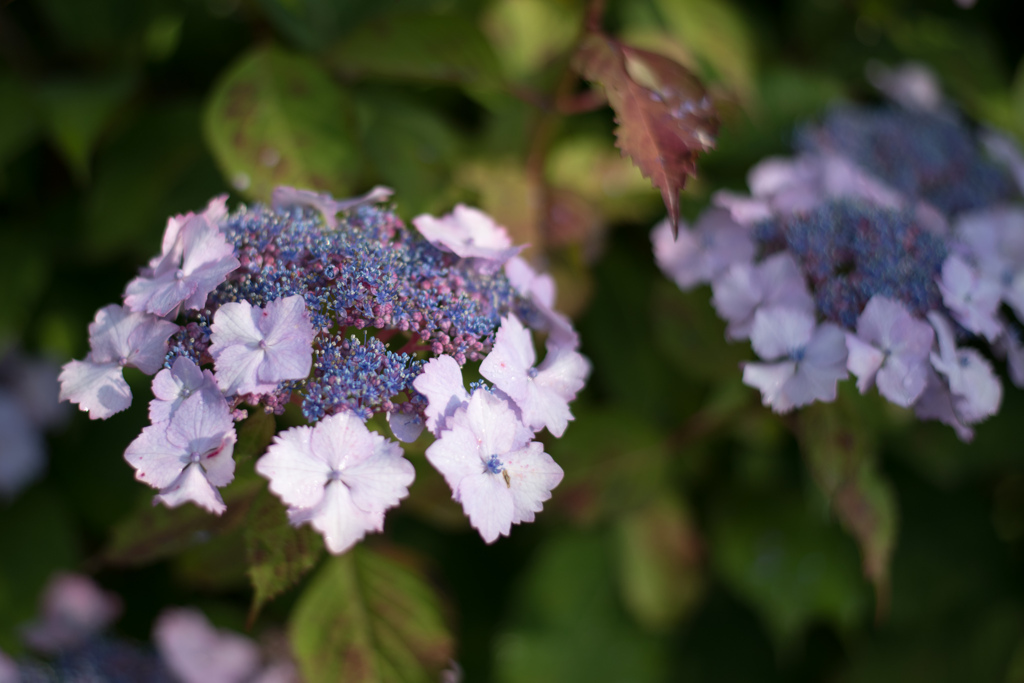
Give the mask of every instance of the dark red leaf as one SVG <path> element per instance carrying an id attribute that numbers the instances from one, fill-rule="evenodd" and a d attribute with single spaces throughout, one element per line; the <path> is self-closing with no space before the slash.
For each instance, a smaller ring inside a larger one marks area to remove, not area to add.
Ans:
<path id="1" fill-rule="evenodd" d="M 696 176 L 696 155 L 712 148 L 718 125 L 717 114 L 700 81 L 683 66 L 664 56 L 624 45 L 600 33 L 591 33 L 574 56 L 574 67 L 581 76 L 603 86 L 616 116 L 617 146 L 661 192 L 673 226 L 677 229 L 679 214 L 679 192 L 684 186 L 688 176 Z"/>

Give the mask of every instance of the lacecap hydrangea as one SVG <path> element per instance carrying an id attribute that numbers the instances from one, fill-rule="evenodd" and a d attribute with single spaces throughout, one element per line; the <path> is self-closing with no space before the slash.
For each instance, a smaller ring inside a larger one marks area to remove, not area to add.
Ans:
<path id="1" fill-rule="evenodd" d="M 474 526 L 488 543 L 510 532 L 511 524 L 532 521 L 564 474 L 535 437 L 542 428 L 560 437 L 572 417 L 569 406 L 589 375 L 589 363 L 578 351 L 579 339 L 568 318 L 554 310 L 554 281 L 527 264 L 505 230 L 483 212 L 460 204 L 446 217 L 418 216 L 409 231 L 386 202 L 391 190 L 376 188 L 366 196 L 344 201 L 305 190 L 278 188 L 271 206 L 256 204 L 228 212 L 225 196 L 216 198 L 202 211 L 169 219 L 160 251 L 126 287 L 123 303 L 100 308 L 89 328 L 90 354 L 63 366 L 60 397 L 76 403 L 94 419 L 105 419 L 129 406 L 133 398 L 122 369 L 128 365 L 153 376 L 148 425 L 124 452 L 138 479 L 160 490 L 155 500 L 171 507 L 191 502 L 219 515 L 226 507 L 219 490 L 234 479 L 235 424 L 255 409 L 281 415 L 288 404 L 297 404 L 306 423 L 278 433 L 255 467 L 286 506 L 293 524 L 309 523 L 322 533 L 331 552 L 342 553 L 369 532 L 382 530 L 385 511 L 406 496 L 415 474 L 399 443 L 366 427 L 373 415 L 384 416 L 395 440 L 412 443 L 426 429 L 433 438 L 425 457 L 443 475 Z M 480 381 L 467 388 L 461 367 L 479 362 Z M 544 341 L 545 356 L 538 365 L 534 339 Z"/>
<path id="2" fill-rule="evenodd" d="M 990 358 L 1006 359 L 1010 380 L 1024 387 L 1024 351 L 1021 323 L 1024 319 L 1024 206 L 1021 201 L 1024 161 L 1010 140 L 992 133 L 977 134 L 948 106 L 910 101 L 903 107 L 842 105 L 831 110 L 820 124 L 806 126 L 797 133 L 797 157 L 765 159 L 748 173 L 749 196 L 721 190 L 692 228 L 683 228 L 675 240 L 667 223 L 658 224 L 651 235 L 659 267 L 683 289 L 710 283 L 714 308 L 727 323 L 727 338 L 749 340 L 760 361 L 743 365 L 743 382 L 761 391 L 763 403 L 781 414 L 816 401 L 834 401 L 838 382 L 853 374 L 861 394 L 875 387 L 888 401 L 914 410 L 920 419 L 936 419 L 952 426 L 963 441 L 972 439 L 974 425 L 999 411 L 1003 390 Z"/>

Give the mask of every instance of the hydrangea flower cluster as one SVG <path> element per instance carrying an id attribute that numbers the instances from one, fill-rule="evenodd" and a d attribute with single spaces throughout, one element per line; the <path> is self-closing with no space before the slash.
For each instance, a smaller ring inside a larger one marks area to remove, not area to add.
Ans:
<path id="1" fill-rule="evenodd" d="M 554 281 L 522 259 L 505 230 L 480 210 L 460 205 L 447 217 L 418 216 L 411 232 L 387 205 L 390 189 L 376 188 L 361 198 L 342 200 L 304 190 L 277 188 L 271 205 L 243 206 L 229 213 L 224 196 L 212 200 L 203 212 L 170 218 L 159 254 L 126 286 L 124 302 L 101 308 L 89 328 L 90 354 L 66 364 L 60 374 L 61 398 L 76 403 L 94 419 L 104 419 L 127 408 L 134 397 L 122 369 L 132 367 L 153 376 L 148 425 L 124 452 L 138 479 L 160 490 L 155 500 L 173 508 L 189 501 L 219 515 L 227 508 L 219 491 L 234 479 L 235 424 L 255 409 L 281 415 L 289 403 L 298 406 L 307 423 L 279 433 L 255 467 L 285 504 L 293 524 L 309 523 L 322 533 L 331 552 L 342 553 L 369 532 L 382 530 L 384 513 L 406 496 L 415 472 L 398 443 L 370 430 L 365 423 L 376 415 L 384 416 L 398 441 L 414 442 L 427 426 L 435 441 L 426 451 L 487 543 L 510 531 L 511 524 L 532 520 L 563 474 L 534 437 L 543 428 L 560 437 L 572 416 L 569 406 L 590 372 L 570 320 L 554 310 Z M 470 396 L 462 384 L 461 366 L 479 361 L 483 377 Z M 546 336 L 547 355 L 536 368 L 533 332 Z"/>
<path id="2" fill-rule="evenodd" d="M 973 438 L 973 425 L 998 412 L 1003 390 L 989 357 L 1005 357 L 1013 383 L 1024 387 L 1024 348 L 1020 337 L 1024 318 L 1024 208 L 1014 174 L 1024 166 L 1019 151 L 1005 139 L 990 137 L 983 145 L 957 114 L 932 100 L 930 105 L 912 98 L 904 108 L 843 106 L 833 109 L 819 125 L 808 125 L 797 134 L 797 157 L 765 159 L 748 173 L 749 196 L 723 191 L 715 194 L 712 206 L 675 240 L 666 221 L 651 233 L 655 255 L 661 269 L 683 289 L 709 282 L 716 311 L 726 320 L 729 339 L 749 339 L 760 361 L 744 364 L 743 382 L 761 391 L 763 403 L 780 414 L 813 402 L 835 400 L 838 382 L 852 373 L 862 394 L 874 386 L 891 403 L 914 409 L 918 417 L 949 423 L 963 441 Z"/>

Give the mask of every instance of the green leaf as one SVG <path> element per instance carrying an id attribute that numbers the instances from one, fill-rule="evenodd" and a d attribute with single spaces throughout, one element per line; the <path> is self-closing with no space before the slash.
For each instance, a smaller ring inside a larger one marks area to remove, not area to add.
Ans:
<path id="1" fill-rule="evenodd" d="M 78 559 L 79 532 L 63 498 L 45 485 L 30 489 L 9 506 L 0 503 L 0 546 L 3 550 L 0 562 L 0 648 L 9 652 L 17 651 L 21 646 L 17 628 L 37 614 L 39 594 L 48 578 L 55 570 L 73 570 Z"/>
<path id="2" fill-rule="evenodd" d="M 500 71 L 497 60 L 488 42 L 474 22 L 458 14 L 424 14 L 394 14 L 377 18 L 360 26 L 326 53 L 328 63 L 339 73 L 351 78 L 376 78 L 462 84 L 466 86 L 495 87 L 501 84 Z"/>
<path id="3" fill-rule="evenodd" d="M 338 196 L 350 195 L 359 171 L 359 158 L 353 138 L 354 114 L 349 97 L 316 62 L 306 57 L 288 53 L 276 47 L 260 47 L 244 55 L 221 75 L 207 102 L 204 117 L 205 138 L 224 174 L 235 188 L 252 198 L 269 200 L 274 186 L 285 185 L 331 192 Z"/>
<path id="4" fill-rule="evenodd" d="M 271 22 L 291 41 L 306 50 L 317 51 L 327 47 L 338 34 L 352 26 L 358 25 L 365 16 L 376 11 L 379 5 L 361 0 L 258 0 L 258 4 Z"/>
<path id="5" fill-rule="evenodd" d="M 564 467 L 566 477 L 555 491 L 550 505 L 579 522 L 586 524 L 608 519 L 614 520 L 647 504 L 652 491 L 664 487 L 669 468 L 669 460 L 665 437 L 647 421 L 621 411 L 588 409 L 584 406 L 573 406 L 576 421 L 562 437 L 548 445 L 548 452 Z"/>
<path id="6" fill-rule="evenodd" d="M 891 558 L 895 546 L 897 527 L 897 507 L 893 488 L 878 471 L 875 455 L 877 449 L 868 421 L 841 398 L 832 404 L 816 403 L 800 413 L 800 439 L 803 453 L 813 476 L 842 525 L 857 541 L 861 550 L 864 574 L 874 584 L 879 607 L 884 609 L 887 603 Z"/>
<path id="7" fill-rule="evenodd" d="M 813 511 L 800 498 L 784 491 L 779 491 L 767 498 L 724 499 L 713 509 L 710 530 L 710 555 L 721 579 L 760 614 L 779 646 L 790 646 L 808 625 L 817 620 L 826 621 L 841 631 L 849 631 L 861 621 L 869 603 L 866 585 L 860 574 L 855 548 L 839 529 Z"/>
<path id="8" fill-rule="evenodd" d="M 458 134 L 448 121 L 433 110 L 414 98 L 385 93 L 361 96 L 360 104 L 370 122 L 362 140 L 364 149 L 377 178 L 386 185 L 402 189 L 398 201 L 400 209 L 407 215 L 415 215 L 427 211 L 445 211 L 443 192 L 451 182 L 452 174 L 462 143 Z"/>
<path id="9" fill-rule="evenodd" d="M 265 411 L 262 407 L 250 408 L 250 415 L 237 426 L 237 441 L 233 451 L 233 456 L 237 464 L 258 459 L 266 451 L 276 432 L 276 421 L 274 415 Z"/>
<path id="10" fill-rule="evenodd" d="M 90 81 L 54 81 L 43 84 L 37 92 L 43 118 L 52 142 L 78 180 L 85 181 L 90 177 L 90 161 L 97 142 L 117 110 L 131 95 L 135 86 L 135 79 L 127 74 Z"/>
<path id="11" fill-rule="evenodd" d="M 612 564 L 613 549 L 608 538 L 601 534 L 577 532 L 550 537 L 537 551 L 526 571 L 514 602 L 518 616 L 515 625 L 499 635 L 495 652 L 497 680 L 501 683 L 651 683 L 666 680 L 666 650 L 658 639 L 643 632 L 624 618 L 616 601 L 615 582 Z"/>
<path id="12" fill-rule="evenodd" d="M 644 508 L 625 515 L 616 523 L 616 538 L 618 545 L 619 578 L 625 604 L 636 620 L 650 630 L 665 631 L 694 609 L 703 593 L 704 583 L 700 565 L 701 541 L 689 510 L 673 495 L 662 495 Z"/>
<path id="13" fill-rule="evenodd" d="M 158 251 L 162 233 L 168 216 L 203 207 L 212 195 L 223 191 L 223 184 L 214 164 L 201 142 L 200 109 L 196 103 L 177 102 L 144 111 L 121 135 L 114 139 L 99 152 L 95 168 L 95 177 L 86 199 L 85 214 L 86 245 L 91 255 L 107 256 L 128 251 L 139 255 L 140 261 Z"/>
<path id="14" fill-rule="evenodd" d="M 284 506 L 267 491 L 263 491 L 256 499 L 250 509 L 244 530 L 245 554 L 249 565 L 247 571 L 254 593 L 250 614 L 250 623 L 267 602 L 300 581 L 318 562 L 323 552 L 323 544 L 319 533 L 308 524 L 297 528 L 290 525 Z"/>
<path id="15" fill-rule="evenodd" d="M 652 319 L 656 342 L 671 362 L 687 377 L 713 383 L 735 372 L 742 361 L 751 359 L 749 349 L 746 344 L 728 343 L 725 336 L 725 325 L 711 306 L 707 290 L 702 288 L 695 291 L 683 292 L 673 282 L 661 281 L 655 287 Z"/>
<path id="16" fill-rule="evenodd" d="M 753 36 L 745 21 L 742 13 L 726 0 L 654 0 L 671 30 L 698 59 L 709 67 L 709 79 L 724 82 L 743 99 L 749 99 L 753 90 L 755 67 Z"/>
<path id="17" fill-rule="evenodd" d="M 140 566 L 171 556 L 195 546 L 210 542 L 217 542 L 216 536 L 230 532 L 245 522 L 252 502 L 264 486 L 263 480 L 250 479 L 233 482 L 221 492 L 228 509 L 219 517 L 191 503 L 172 509 L 162 505 L 154 506 L 148 496 L 144 504 L 129 517 L 115 526 L 112 531 L 112 537 L 99 558 L 100 563 L 117 566 Z"/>
<path id="18" fill-rule="evenodd" d="M 31 90 L 18 79 L 5 75 L 0 75 L 0 102 L 5 103 L 0 109 L 0 170 L 13 158 L 33 144 L 38 133 L 37 106 Z"/>
<path id="19" fill-rule="evenodd" d="M 528 78 L 571 47 L 578 34 L 582 18 L 583 3 L 555 2 L 548 0 L 497 0 L 490 4 L 482 20 L 484 29 L 494 47 L 506 75 L 515 79 Z"/>
<path id="20" fill-rule="evenodd" d="M 289 636 L 293 652 L 307 683 L 404 683 L 436 681 L 438 674 L 451 658 L 454 642 L 442 619 L 440 601 L 424 578 L 410 568 L 360 545 L 344 555 L 332 558 L 319 571 L 298 600 L 290 619 Z"/>

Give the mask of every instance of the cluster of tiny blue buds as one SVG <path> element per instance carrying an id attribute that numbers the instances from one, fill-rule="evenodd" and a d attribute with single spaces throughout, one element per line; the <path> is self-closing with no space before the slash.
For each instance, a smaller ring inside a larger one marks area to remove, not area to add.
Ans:
<path id="1" fill-rule="evenodd" d="M 864 306 L 876 294 L 902 301 L 913 313 L 923 316 L 927 311 L 939 308 L 942 300 L 936 281 L 947 253 L 945 241 L 919 226 L 912 211 L 883 208 L 863 201 L 843 200 L 825 204 L 807 212 L 776 216 L 754 228 L 754 235 L 764 255 L 787 249 L 796 257 L 808 279 L 819 311 L 823 318 L 853 329 Z"/>
<path id="2" fill-rule="evenodd" d="M 926 200 L 947 216 L 1012 199 L 1017 194 L 1012 180 L 1002 169 L 982 154 L 969 128 L 957 116 L 906 110 L 894 106 L 878 108 L 848 105 L 834 108 L 820 125 L 803 127 L 797 134 L 798 151 L 837 153 L 851 160 L 885 183 L 909 197 Z"/>
<path id="3" fill-rule="evenodd" d="M 165 365 L 169 367 L 181 355 L 199 364 L 209 363 L 210 324 L 217 309 L 224 303 L 246 301 L 258 308 L 283 297 L 302 295 L 315 331 L 313 369 L 309 379 L 281 384 L 276 392 L 246 398 L 279 414 L 290 400 L 300 402 L 304 416 L 312 422 L 343 410 L 352 410 L 366 420 L 378 411 L 421 412 L 423 399 L 411 386 L 428 356 L 448 354 L 461 363 L 480 359 L 489 352 L 502 317 L 512 313 L 535 318 L 531 303 L 516 292 L 501 269 L 492 272 L 435 246 L 407 228 L 389 207 L 363 206 L 338 214 L 336 227 L 329 227 L 318 211 L 301 205 L 275 209 L 260 204 L 239 207 L 220 227 L 242 265 L 211 293 L 203 310 L 186 312 L 187 325 L 171 338 Z"/>

